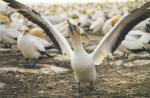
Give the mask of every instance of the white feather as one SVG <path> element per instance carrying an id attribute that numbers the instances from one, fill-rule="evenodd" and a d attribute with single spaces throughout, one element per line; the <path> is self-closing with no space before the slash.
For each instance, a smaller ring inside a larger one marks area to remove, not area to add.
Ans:
<path id="1" fill-rule="evenodd" d="M 51 30 L 51 32 L 57 40 L 61 48 L 64 55 L 67 55 L 71 57 L 73 55 L 73 51 L 72 51 L 71 47 L 65 37 L 56 29 L 52 23 L 48 21 L 48 19 L 46 17 L 42 16 L 42 17 L 45 21 L 45 23 L 46 21 L 49 26 Z"/>
<path id="2" fill-rule="evenodd" d="M 17 38 L 20 33 L 16 30 L 12 28 L 4 27 L 6 26 L 1 25 L 0 28 L 0 41 L 1 41 L 7 44 L 15 44 L 16 42 L 15 38 L 16 40 Z"/>
<path id="3" fill-rule="evenodd" d="M 17 45 L 18 47 L 25 58 L 37 58 L 41 56 L 40 52 L 38 51 L 46 52 L 45 47 L 50 46 L 50 44 L 45 40 L 38 37 L 37 37 L 27 34 L 23 35 L 25 34 L 21 34 L 18 36 Z"/>

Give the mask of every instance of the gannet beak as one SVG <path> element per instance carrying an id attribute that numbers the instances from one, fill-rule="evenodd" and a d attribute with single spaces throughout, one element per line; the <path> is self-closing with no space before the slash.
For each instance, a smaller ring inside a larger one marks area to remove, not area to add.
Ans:
<path id="1" fill-rule="evenodd" d="M 70 22 L 68 18 L 67 21 L 72 34 L 77 33 L 77 26 Z"/>

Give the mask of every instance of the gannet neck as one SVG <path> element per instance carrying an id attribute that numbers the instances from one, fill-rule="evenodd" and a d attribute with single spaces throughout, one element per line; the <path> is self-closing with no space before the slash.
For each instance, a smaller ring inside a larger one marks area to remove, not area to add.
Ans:
<path id="1" fill-rule="evenodd" d="M 85 49 L 84 48 L 81 40 L 79 41 L 73 42 L 74 52 L 76 54 L 86 53 Z"/>

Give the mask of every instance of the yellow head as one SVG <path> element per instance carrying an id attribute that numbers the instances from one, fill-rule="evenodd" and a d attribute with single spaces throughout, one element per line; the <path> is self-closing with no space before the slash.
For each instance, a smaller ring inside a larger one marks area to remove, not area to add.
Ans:
<path id="1" fill-rule="evenodd" d="M 121 15 L 117 15 L 113 17 L 112 18 L 112 25 L 114 26 L 122 16 Z"/>
<path id="2" fill-rule="evenodd" d="M 77 43 L 81 41 L 80 29 L 79 26 L 76 25 L 71 22 L 70 22 L 69 18 L 67 21 L 69 26 L 70 32 L 69 33 L 73 43 Z"/>
<path id="3" fill-rule="evenodd" d="M 9 27 L 11 23 L 9 18 L 5 15 L 1 13 L 0 14 L 0 23 L 6 25 L 8 27 Z"/>
<path id="4" fill-rule="evenodd" d="M 42 38 L 45 36 L 44 32 L 41 28 L 37 27 L 38 28 L 34 28 L 30 30 L 30 34 L 34 36 L 36 36 Z"/>

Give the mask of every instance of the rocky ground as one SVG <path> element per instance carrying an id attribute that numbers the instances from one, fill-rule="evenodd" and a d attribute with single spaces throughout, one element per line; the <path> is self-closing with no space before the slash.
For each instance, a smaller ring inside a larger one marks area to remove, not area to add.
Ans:
<path id="1" fill-rule="evenodd" d="M 51 55 L 54 56 L 49 58 L 44 57 L 39 61 L 38 68 L 25 68 L 22 64 L 24 63 L 24 59 L 20 53 L 16 51 L 12 50 L 4 50 L 0 49 L 1 50 L 0 55 L 0 98 L 79 98 L 134 98 L 150 98 L 150 55 L 130 55 L 128 60 L 121 60 L 117 54 L 115 54 L 110 58 L 110 62 L 109 66 L 105 60 L 100 66 L 96 66 L 97 73 L 97 79 L 95 85 L 95 89 L 91 92 L 89 84 L 81 84 L 81 92 L 82 93 L 78 94 L 78 89 L 73 76 L 73 73 L 70 66 L 70 62 L 68 58 L 57 54 L 51 51 Z M 94 50 L 93 49 L 99 41 L 101 37 L 96 35 L 88 35 L 88 38 L 84 37 L 83 41 L 84 45 L 88 51 Z"/>

